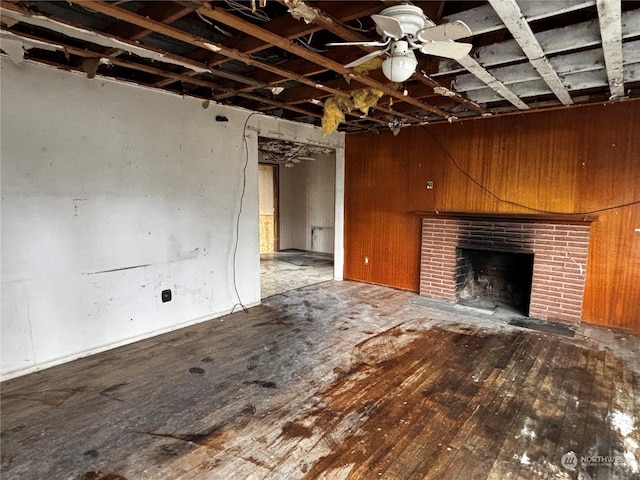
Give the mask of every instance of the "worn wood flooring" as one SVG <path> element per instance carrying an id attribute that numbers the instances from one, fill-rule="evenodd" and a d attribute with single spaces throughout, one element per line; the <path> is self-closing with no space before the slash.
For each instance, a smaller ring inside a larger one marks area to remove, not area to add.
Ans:
<path id="1" fill-rule="evenodd" d="M 330 281 L 268 298 L 262 306 L 2 383 L 1 388 L 1 478 L 6 479 L 321 479 L 617 479 L 637 479 L 640 436 L 640 336 L 581 325 L 574 338 L 511 326 L 502 320 L 455 310 L 445 303 L 417 302 L 414 294 L 362 283 Z"/>
<path id="2" fill-rule="evenodd" d="M 261 299 L 309 285 L 334 279 L 333 255 L 309 252 L 293 251 L 286 251 L 261 254 L 260 263 Z"/>

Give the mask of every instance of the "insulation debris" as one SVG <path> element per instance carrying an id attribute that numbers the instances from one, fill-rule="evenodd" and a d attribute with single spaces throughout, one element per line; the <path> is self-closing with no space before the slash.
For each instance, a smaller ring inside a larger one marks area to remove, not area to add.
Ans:
<path id="1" fill-rule="evenodd" d="M 384 61 L 382 57 L 378 56 L 370 59 L 362 64 L 356 66 L 351 69 L 354 73 L 365 74 L 371 71 L 380 69 L 382 66 L 383 61 Z"/>
<path id="2" fill-rule="evenodd" d="M 324 108 L 324 114 L 321 122 L 324 135 L 328 135 L 336 130 L 339 124 L 345 120 L 345 112 L 350 112 L 353 108 L 353 103 L 350 98 L 338 97 L 330 97 L 325 101 Z"/>
<path id="3" fill-rule="evenodd" d="M 221 47 L 212 43 L 206 42 L 204 42 L 203 45 L 208 49 L 214 52 L 218 52 L 221 51 Z"/>
<path id="4" fill-rule="evenodd" d="M 439 87 L 434 87 L 434 93 L 444 96 L 449 97 L 455 97 L 456 93 L 447 88 L 442 86 L 437 86 Z"/>
<path id="5" fill-rule="evenodd" d="M 318 16 L 318 11 L 314 8 L 309 6 L 302 1 L 298 0 L 284 0 L 285 5 L 288 7 L 288 10 L 294 18 L 298 20 L 303 20 L 307 24 L 313 23 Z"/>
<path id="6" fill-rule="evenodd" d="M 367 115 L 370 108 L 376 105 L 379 99 L 383 96 L 384 92 L 382 91 L 371 88 L 366 88 L 352 92 L 351 97 L 353 101 L 354 108 L 360 110 L 363 114 Z"/>
<path id="7" fill-rule="evenodd" d="M 322 120 L 323 133 L 327 135 L 336 130 L 339 124 L 345 120 L 345 113 L 349 112 L 355 109 L 360 110 L 363 114 L 367 115 L 370 108 L 376 105 L 378 101 L 383 95 L 382 91 L 371 88 L 364 88 L 351 93 L 349 98 L 341 97 L 331 97 L 326 100 L 324 106 L 324 114 Z"/>

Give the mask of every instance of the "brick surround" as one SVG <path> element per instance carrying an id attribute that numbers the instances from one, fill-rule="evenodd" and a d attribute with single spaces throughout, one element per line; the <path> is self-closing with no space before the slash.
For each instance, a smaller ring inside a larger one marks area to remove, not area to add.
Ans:
<path id="1" fill-rule="evenodd" d="M 534 254 L 533 281 L 529 311 L 530 317 L 547 320 L 559 320 L 567 322 L 577 322 L 581 320 L 582 304 L 589 239 L 589 225 L 586 221 L 576 224 L 556 222 L 542 219 L 474 218 L 459 217 L 423 218 L 420 278 L 420 294 L 429 297 L 455 301 L 456 278 L 456 248 Z"/>

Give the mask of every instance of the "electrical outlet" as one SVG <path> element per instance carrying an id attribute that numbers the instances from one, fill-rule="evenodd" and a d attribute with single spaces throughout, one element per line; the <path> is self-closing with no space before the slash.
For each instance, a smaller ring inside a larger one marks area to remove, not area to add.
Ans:
<path id="1" fill-rule="evenodd" d="M 170 289 L 166 289 L 168 290 L 163 290 L 161 294 L 161 298 L 163 303 L 170 302 L 172 299 L 172 293 Z"/>

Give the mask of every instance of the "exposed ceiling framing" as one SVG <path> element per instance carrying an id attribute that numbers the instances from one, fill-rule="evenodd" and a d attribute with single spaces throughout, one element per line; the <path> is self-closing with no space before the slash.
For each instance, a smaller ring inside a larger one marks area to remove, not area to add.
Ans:
<path id="1" fill-rule="evenodd" d="M 549 62 L 541 46 L 519 7 L 515 0 L 490 0 L 490 3 L 522 50 L 525 54 L 532 65 L 563 105 L 569 105 L 573 103 L 571 97 L 554 69 Z"/>
<path id="2" fill-rule="evenodd" d="M 17 63 L 29 60 L 93 76 L 103 76 L 261 112 L 319 126 L 328 97 L 350 98 L 356 90 L 367 88 L 382 92 L 382 97 L 367 115 L 355 109 L 347 113 L 339 129 L 348 132 L 439 122 L 501 114 L 638 97 L 640 82 L 640 2 L 608 0 L 561 0 L 527 1 L 520 0 L 460 1 L 333 1 L 269 0 L 265 2 L 189 0 L 175 1 L 2 1 L 0 49 Z M 412 77 L 402 85 L 389 83 L 378 69 L 363 74 L 343 66 L 374 49 L 366 46 L 325 47 L 328 42 L 378 40 L 370 15 L 401 2 L 419 6 L 435 25 L 461 19 L 471 28 L 472 53 L 457 61 L 418 54 L 419 65 Z"/>

